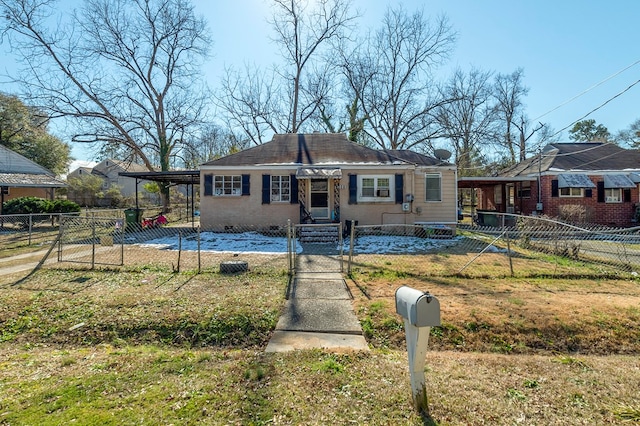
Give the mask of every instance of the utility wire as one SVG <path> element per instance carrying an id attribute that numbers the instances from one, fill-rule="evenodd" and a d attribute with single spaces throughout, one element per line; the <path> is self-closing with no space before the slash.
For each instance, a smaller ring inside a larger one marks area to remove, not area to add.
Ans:
<path id="1" fill-rule="evenodd" d="M 600 109 L 606 105 L 610 102 L 623 94 L 632 88 L 636 85 L 640 83 L 640 80 L 637 80 L 629 86 L 623 90 L 607 100 L 603 103 L 590 111 L 586 114 L 580 118 L 574 121 L 567 126 L 552 135 L 551 138 L 557 135 L 563 131 L 567 129 L 576 123 L 584 119 L 590 115 L 594 112 Z"/>
<path id="2" fill-rule="evenodd" d="M 606 82 L 632 67 L 640 63 L 640 60 L 637 61 L 599 82 L 573 97 L 557 106 L 549 111 L 532 120 L 533 122 L 537 121 L 543 117 L 557 110 L 567 104 L 571 102 Z"/>

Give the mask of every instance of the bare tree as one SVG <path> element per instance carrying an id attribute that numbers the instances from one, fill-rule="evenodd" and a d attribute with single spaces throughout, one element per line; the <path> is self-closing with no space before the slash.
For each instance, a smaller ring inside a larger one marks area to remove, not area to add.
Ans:
<path id="1" fill-rule="evenodd" d="M 244 72 L 228 70 L 222 82 L 221 90 L 216 96 L 219 105 L 226 113 L 229 124 L 238 126 L 254 144 L 260 144 L 273 133 L 294 133 L 319 125 L 321 121 L 320 105 L 327 102 L 331 92 L 334 88 L 333 56 L 328 52 L 340 42 L 358 16 L 352 9 L 350 0 L 320 0 L 313 2 L 302 0 L 272 0 L 273 14 L 269 21 L 274 31 L 273 41 L 279 47 L 284 64 L 276 64 L 270 72 L 254 67 L 245 66 Z"/>
<path id="2" fill-rule="evenodd" d="M 198 84 L 200 77 L 199 66 L 208 53 L 210 41 L 207 35 L 205 21 L 194 14 L 193 6 L 186 0 L 85 0 L 81 9 L 72 13 L 65 26 L 61 20 L 55 31 L 51 29 L 52 16 L 57 9 L 55 0 L 0 0 L 5 22 L 4 33 L 9 36 L 12 47 L 20 54 L 25 65 L 20 80 L 25 90 L 26 98 L 58 117 L 68 118 L 74 130 L 72 141 L 125 147 L 129 153 L 142 161 L 149 170 L 169 170 L 176 150 L 183 144 L 203 116 L 207 92 Z M 164 204 L 168 207 L 169 197 L 163 197 Z"/>
<path id="3" fill-rule="evenodd" d="M 495 140 L 496 136 L 496 107 L 493 103 L 491 78 L 493 73 L 474 69 L 467 74 L 460 70 L 456 71 L 442 90 L 442 97 L 453 101 L 442 106 L 438 109 L 437 118 L 446 138 L 452 146 L 455 154 L 455 160 L 461 176 L 475 175 L 486 162 L 486 158 L 491 156 L 488 150 Z"/>
<path id="4" fill-rule="evenodd" d="M 365 130 L 379 147 L 392 149 L 411 148 L 424 142 L 437 135 L 433 127 L 433 111 L 445 102 L 438 97 L 429 71 L 447 59 L 457 37 L 444 16 L 431 23 L 420 10 L 410 14 L 400 6 L 387 9 L 382 26 L 353 51 L 344 55 L 342 69 L 350 88 L 359 100 L 368 124 Z"/>
<path id="5" fill-rule="evenodd" d="M 273 0 L 274 12 L 270 22 L 276 34 L 274 40 L 281 49 L 282 55 L 290 68 L 283 68 L 282 77 L 287 81 L 291 81 L 290 94 L 291 107 L 289 129 L 293 133 L 298 132 L 299 127 L 316 112 L 318 105 L 331 86 L 327 78 L 330 74 L 327 67 L 332 66 L 328 56 L 322 57 L 322 49 L 339 40 L 357 17 L 357 12 L 352 12 L 351 0 L 320 0 L 315 2 L 315 8 L 308 10 L 309 2 L 302 0 Z M 319 63 L 315 58 L 322 58 L 324 63 Z"/>
<path id="6" fill-rule="evenodd" d="M 221 87 L 216 96 L 218 106 L 225 112 L 227 125 L 231 128 L 239 128 L 253 144 L 258 145 L 263 143 L 270 134 L 277 133 L 282 129 L 286 129 L 286 113 L 284 119 L 281 110 L 280 92 L 275 73 L 266 74 L 257 67 L 246 65 L 243 72 L 228 67 L 221 81 Z"/>
<path id="7" fill-rule="evenodd" d="M 495 78 L 495 98 L 497 102 L 497 113 L 500 119 L 503 137 L 498 143 L 501 146 L 508 152 L 508 159 L 510 164 L 514 164 L 518 161 L 524 160 L 526 156 L 526 150 L 525 143 L 527 139 L 524 128 L 523 98 L 528 94 L 529 89 L 523 85 L 524 70 L 519 68 L 510 74 L 497 74 Z M 520 128 L 520 133 L 518 136 L 514 130 Z M 515 123 L 519 115 L 520 117 L 520 123 Z"/>
<path id="8" fill-rule="evenodd" d="M 189 144 L 181 154 L 180 154 L 186 167 L 192 168 L 196 168 L 201 164 L 242 150 L 248 148 L 249 142 L 245 140 L 241 140 L 238 136 L 218 125 L 211 124 L 204 127 L 200 135 L 195 138 L 193 142 Z"/>

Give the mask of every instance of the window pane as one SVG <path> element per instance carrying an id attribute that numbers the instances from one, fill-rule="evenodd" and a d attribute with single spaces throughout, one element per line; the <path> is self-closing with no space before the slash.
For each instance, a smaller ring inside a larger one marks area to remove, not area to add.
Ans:
<path id="1" fill-rule="evenodd" d="M 425 174 L 426 197 L 426 201 L 441 201 L 441 178 L 439 174 Z"/>
<path id="2" fill-rule="evenodd" d="M 290 176 L 271 176 L 271 201 L 290 201 L 289 193 L 290 181 Z"/>

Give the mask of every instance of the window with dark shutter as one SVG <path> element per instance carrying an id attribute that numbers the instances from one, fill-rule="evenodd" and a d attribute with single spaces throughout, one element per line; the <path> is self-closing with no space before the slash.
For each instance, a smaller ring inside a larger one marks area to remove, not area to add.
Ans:
<path id="1" fill-rule="evenodd" d="M 297 204 L 298 202 L 298 189 L 299 191 L 298 185 L 298 181 L 295 174 L 291 174 L 290 176 L 291 182 L 291 190 L 290 203 L 293 204 Z"/>
<path id="2" fill-rule="evenodd" d="M 349 175 L 349 198 L 348 203 L 351 204 L 357 204 L 357 176 L 356 174 L 353 174 Z"/>
<path id="3" fill-rule="evenodd" d="M 262 204 L 270 204 L 271 198 L 271 176 L 267 174 L 263 174 L 265 175 L 262 175 Z"/>
<path id="4" fill-rule="evenodd" d="M 558 181 L 559 180 L 555 179 L 551 181 L 551 197 L 557 197 L 559 196 L 559 192 Z"/>
<path id="5" fill-rule="evenodd" d="M 205 174 L 204 177 L 204 195 L 207 196 L 212 196 L 213 194 L 213 175 L 209 174 Z"/>
<path id="6" fill-rule="evenodd" d="M 243 174 L 242 177 L 242 195 L 250 195 L 250 175 L 248 174 Z"/>
<path id="7" fill-rule="evenodd" d="M 603 181 L 599 181 L 598 183 L 597 181 L 597 201 L 598 203 L 602 203 L 605 202 L 605 192 L 604 183 Z"/>
<path id="8" fill-rule="evenodd" d="M 401 204 L 404 202 L 403 185 L 403 175 L 401 174 L 396 174 L 395 177 L 395 203 L 397 204 Z"/>

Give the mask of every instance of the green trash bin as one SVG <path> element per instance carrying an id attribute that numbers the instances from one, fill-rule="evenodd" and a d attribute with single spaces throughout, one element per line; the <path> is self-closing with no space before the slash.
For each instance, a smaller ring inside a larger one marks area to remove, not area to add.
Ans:
<path id="1" fill-rule="evenodd" d="M 130 208 L 124 210 L 126 223 L 126 227 L 137 227 L 139 228 L 142 221 L 143 209 Z"/>

